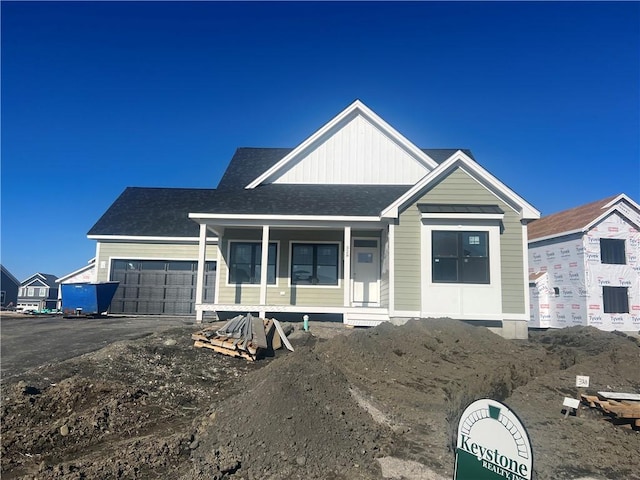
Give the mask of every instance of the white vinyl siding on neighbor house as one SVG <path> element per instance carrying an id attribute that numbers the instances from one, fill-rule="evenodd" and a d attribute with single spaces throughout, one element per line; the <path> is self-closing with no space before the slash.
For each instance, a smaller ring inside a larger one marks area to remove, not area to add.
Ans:
<path id="1" fill-rule="evenodd" d="M 426 166 L 420 164 L 412 155 L 363 117 L 359 115 L 348 120 L 342 129 L 337 131 L 322 144 L 313 149 L 276 179 L 273 183 L 318 184 L 401 184 L 412 185 L 429 172 Z"/>

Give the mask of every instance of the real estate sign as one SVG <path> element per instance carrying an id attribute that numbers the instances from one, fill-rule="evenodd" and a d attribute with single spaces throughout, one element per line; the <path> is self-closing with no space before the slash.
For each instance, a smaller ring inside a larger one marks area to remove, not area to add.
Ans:
<path id="1" fill-rule="evenodd" d="M 455 473 L 454 480 L 531 480 L 533 467 L 532 454 L 528 433 L 516 415 L 506 405 L 491 399 L 481 399 L 470 404 L 463 413 L 458 426 Z"/>

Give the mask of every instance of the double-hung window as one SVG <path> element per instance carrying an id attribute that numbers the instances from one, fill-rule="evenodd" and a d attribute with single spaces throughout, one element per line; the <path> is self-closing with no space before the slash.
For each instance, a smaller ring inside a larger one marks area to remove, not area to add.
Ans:
<path id="1" fill-rule="evenodd" d="M 339 244 L 326 244 L 292 243 L 292 260 L 291 283 L 298 285 L 338 285 L 338 276 Z"/>
<path id="2" fill-rule="evenodd" d="M 229 271 L 229 283 L 242 284 L 260 284 L 261 277 L 262 245 L 260 242 L 230 242 L 230 248 Z M 267 280 L 267 284 L 276 284 L 276 267 L 277 247 L 276 243 L 270 243 L 268 249 Z"/>
<path id="3" fill-rule="evenodd" d="M 465 232 L 449 231 L 432 231 L 432 279 L 434 283 L 490 284 L 489 246 L 488 231 L 469 231 Z"/>

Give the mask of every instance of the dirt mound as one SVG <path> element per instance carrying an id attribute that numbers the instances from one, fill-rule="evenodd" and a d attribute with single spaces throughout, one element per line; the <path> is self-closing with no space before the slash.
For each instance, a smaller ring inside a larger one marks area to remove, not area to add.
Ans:
<path id="1" fill-rule="evenodd" d="M 502 401 L 514 408 L 529 430 L 536 458 L 534 465 L 538 479 L 574 478 L 582 473 L 595 473 L 610 478 L 640 478 L 637 469 L 640 456 L 640 436 L 637 431 L 627 431 L 605 423 L 600 416 L 586 420 L 575 416 L 565 421 L 561 414 L 563 397 L 576 397 L 575 375 L 591 376 L 591 391 L 612 390 L 634 392 L 640 391 L 640 349 L 637 341 L 633 338 L 582 327 L 531 334 L 530 341 L 511 341 L 503 339 L 484 329 L 445 319 L 412 321 L 401 327 L 384 324 L 323 345 L 326 359 L 341 367 L 348 380 L 374 399 L 377 406 L 398 424 L 407 428 L 393 454 L 404 459 L 417 461 L 450 478 L 453 469 L 455 438 L 458 420 L 465 406 L 475 399 L 487 397 Z M 590 452 L 594 441 L 606 447 L 593 456 Z"/>
<path id="2" fill-rule="evenodd" d="M 3 386 L 2 423 L 2 479 L 23 478 L 244 479 L 451 479 L 457 421 L 468 402 L 488 396 L 513 407 L 530 433 L 537 480 L 590 476 L 612 479 L 639 479 L 640 432 L 608 423 L 599 413 L 582 409 L 579 416 L 564 417 L 561 411 L 564 396 L 576 397 L 575 375 L 590 375 L 590 393 L 605 390 L 637 392 L 640 388 L 640 347 L 635 339 L 586 327 L 531 333 L 528 341 L 508 341 L 482 328 L 444 319 L 412 321 L 401 327 L 385 324 L 370 329 L 348 330 L 337 324 L 305 332 L 298 328 L 291 338 L 296 352 L 278 351 L 275 358 L 250 363 L 194 348 L 189 334 L 195 329 L 184 328 L 134 341 L 114 344 L 97 352 L 28 372 L 20 380 Z"/>
<path id="3" fill-rule="evenodd" d="M 323 359 L 310 348 L 302 348 L 245 377 L 243 392 L 214 407 L 199 426 L 197 435 L 200 445 L 193 457 L 194 469 L 189 478 L 222 478 L 224 473 L 233 473 L 240 478 L 258 479 L 361 478 L 380 478 L 374 459 L 389 452 L 393 437 L 388 430 L 374 421 L 372 417 L 353 400 L 349 383 L 342 372 Z"/>
<path id="4" fill-rule="evenodd" d="M 142 478 L 160 478 L 163 472 L 169 472 L 165 478 L 176 478 L 180 469 L 186 469 L 190 451 L 193 420 L 212 402 L 233 394 L 236 380 L 258 366 L 220 356 L 204 357 L 193 348 L 190 335 L 194 328 L 189 326 L 134 341 L 119 342 L 97 351 L 54 365 L 49 365 L 28 372 L 17 382 L 2 387 L 2 478 Z"/>

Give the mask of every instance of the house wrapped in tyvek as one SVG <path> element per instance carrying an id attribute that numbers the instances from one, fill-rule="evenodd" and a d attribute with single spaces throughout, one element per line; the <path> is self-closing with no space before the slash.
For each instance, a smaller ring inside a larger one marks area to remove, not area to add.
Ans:
<path id="1" fill-rule="evenodd" d="M 640 206 L 625 194 L 618 195 L 544 217 L 531 223 L 528 229 L 530 308 L 530 328 L 559 328 L 578 325 L 595 327 L 603 330 L 640 331 Z"/>

